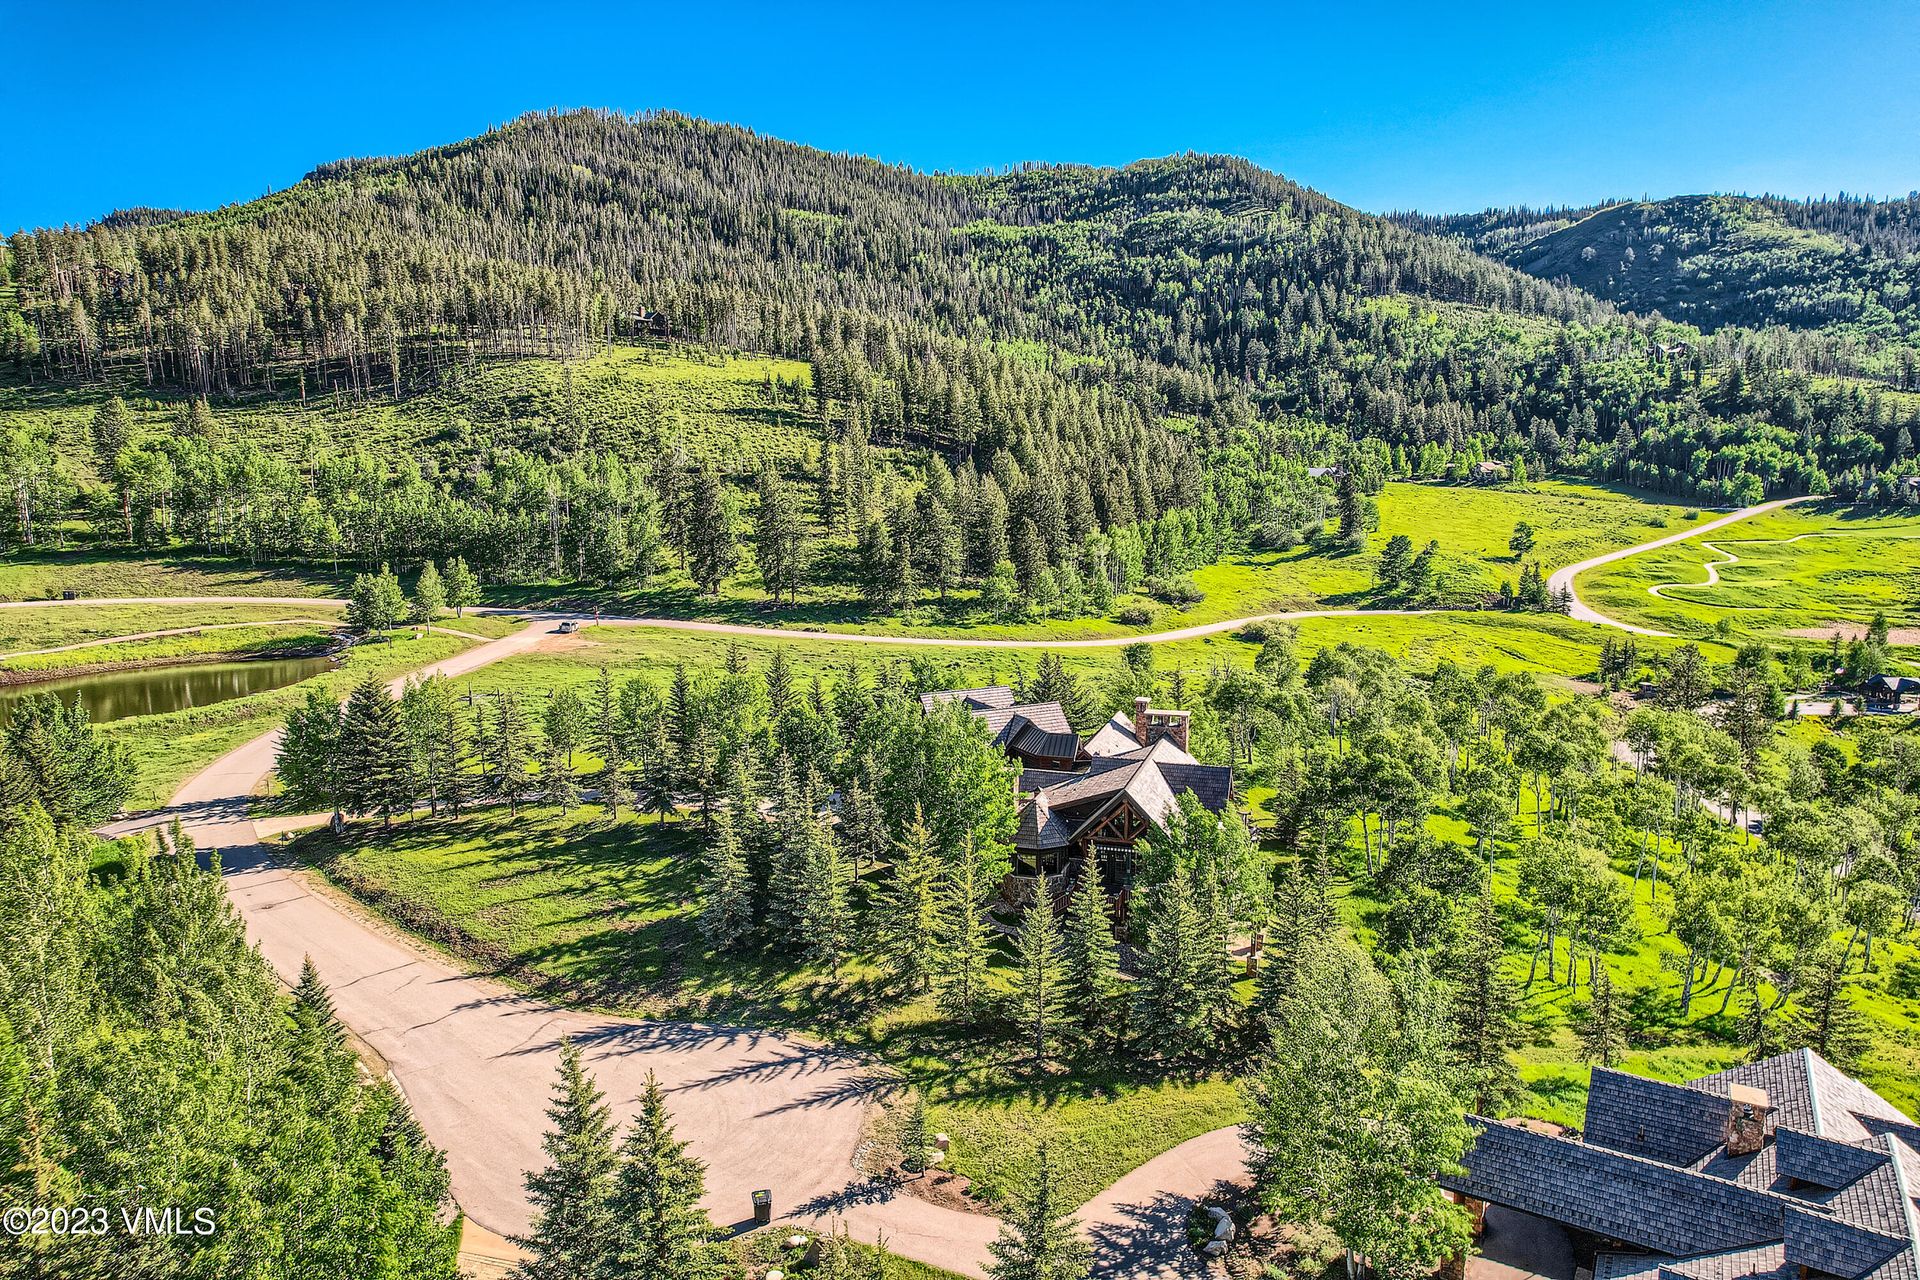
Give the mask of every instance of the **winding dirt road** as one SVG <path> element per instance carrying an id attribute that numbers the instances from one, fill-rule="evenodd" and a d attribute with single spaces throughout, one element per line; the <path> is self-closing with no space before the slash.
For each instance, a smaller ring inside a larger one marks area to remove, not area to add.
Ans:
<path id="1" fill-rule="evenodd" d="M 1564 590 L 1571 600 L 1569 615 L 1575 619 L 1650 637 L 1667 637 L 1671 633 L 1618 620 L 1591 608 L 1579 599 L 1575 586 L 1576 577 L 1588 570 L 1646 552 L 1696 538 L 1759 515 L 1807 500 L 1806 496 L 1774 500 L 1748 507 L 1700 524 L 1679 533 L 1600 555 L 1554 571 L 1547 582 L 1550 592 L 1557 593 Z"/>

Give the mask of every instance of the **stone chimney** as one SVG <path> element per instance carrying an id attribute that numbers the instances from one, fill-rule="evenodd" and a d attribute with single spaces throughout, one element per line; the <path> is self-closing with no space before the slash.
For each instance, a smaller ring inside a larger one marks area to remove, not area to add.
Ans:
<path id="1" fill-rule="evenodd" d="M 1763 1147 L 1771 1130 L 1771 1109 L 1769 1096 L 1764 1090 L 1736 1083 L 1729 1086 L 1729 1113 L 1726 1138 L 1726 1151 L 1731 1156 L 1753 1155 Z"/>
<path id="2" fill-rule="evenodd" d="M 1163 738 L 1171 739 L 1183 752 L 1189 750 L 1190 712 L 1185 710 L 1151 709 L 1149 698 L 1137 697 L 1134 701 L 1132 723 L 1135 738 L 1143 746 L 1149 746 Z"/>

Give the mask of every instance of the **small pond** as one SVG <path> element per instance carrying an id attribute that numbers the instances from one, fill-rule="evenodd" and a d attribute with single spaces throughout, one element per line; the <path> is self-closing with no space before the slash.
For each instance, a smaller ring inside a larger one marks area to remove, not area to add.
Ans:
<path id="1" fill-rule="evenodd" d="M 96 723 L 206 706 L 291 685 L 327 670 L 333 665 L 327 656 L 306 656 L 243 661 L 159 666 L 58 678 L 21 685 L 0 686 L 0 724 L 10 717 L 13 705 L 28 695 L 53 692 L 64 702 L 79 701 Z"/>

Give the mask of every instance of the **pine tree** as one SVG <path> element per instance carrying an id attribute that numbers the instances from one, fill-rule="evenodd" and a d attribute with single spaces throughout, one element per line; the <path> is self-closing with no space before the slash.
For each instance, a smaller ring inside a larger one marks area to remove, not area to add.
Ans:
<path id="1" fill-rule="evenodd" d="M 277 748 L 275 770 L 290 802 L 303 809 L 334 811 L 340 800 L 339 763 L 342 727 L 342 708 L 338 698 L 317 688 L 310 688 L 304 703 L 289 714 Z"/>
<path id="2" fill-rule="evenodd" d="M 416 621 L 429 624 L 438 619 L 447 607 L 447 595 L 438 567 L 432 560 L 427 560 L 416 583 L 412 615 Z"/>
<path id="3" fill-rule="evenodd" d="M 908 1173 L 919 1174 L 925 1172 L 932 1162 L 934 1147 L 929 1127 L 924 1094 L 917 1089 L 912 1093 L 900 1132 L 901 1166 Z"/>
<path id="4" fill-rule="evenodd" d="M 1799 982 L 1798 1013 L 1792 1023 L 1789 1038 L 1798 1045 L 1809 1046 L 1841 1070 L 1853 1070 L 1873 1042 L 1870 1026 L 1850 997 L 1843 951 L 1831 943 L 1816 948 L 1803 967 Z"/>
<path id="5" fill-rule="evenodd" d="M 970 839 L 964 855 L 950 864 L 942 896 L 936 1002 L 943 1014 L 966 1019 L 975 1014 L 985 994 L 989 942 Z"/>
<path id="6" fill-rule="evenodd" d="M 733 525 L 732 505 L 718 474 L 709 466 L 703 466 L 693 477 L 687 518 L 688 568 L 699 591 L 708 596 L 717 594 L 721 582 L 733 572 L 738 563 L 739 549 Z"/>
<path id="7" fill-rule="evenodd" d="M 544 802 L 559 809 L 564 817 L 579 800 L 579 791 L 576 780 L 567 760 L 567 754 L 550 741 L 542 762 L 539 781 Z"/>
<path id="8" fill-rule="evenodd" d="M 757 481 L 759 504 L 755 526 L 755 549 L 763 585 L 776 605 L 785 597 L 790 603 L 794 600 L 805 577 L 805 526 L 796 500 L 784 483 L 771 461 L 763 463 Z"/>
<path id="9" fill-rule="evenodd" d="M 1051 1167 L 1049 1146 L 1043 1141 L 1037 1149 L 1033 1179 L 1016 1197 L 990 1250 L 993 1257 L 986 1270 L 992 1280 L 1086 1280 L 1091 1264 L 1091 1252 L 1070 1209 L 1062 1204 Z"/>
<path id="10" fill-rule="evenodd" d="M 619 1149 L 619 1163 L 610 1205 L 619 1236 L 613 1274 L 638 1280 L 715 1280 L 725 1273 L 726 1257 L 715 1241 L 716 1230 L 699 1204 L 704 1192 L 704 1165 L 688 1153 L 686 1141 L 677 1140 L 658 1080 L 649 1072 L 634 1122 Z"/>
<path id="11" fill-rule="evenodd" d="M 1482 894 L 1475 919 L 1466 939 L 1462 967 L 1455 993 L 1455 1019 L 1454 1058 L 1463 1075 L 1474 1113 L 1493 1118 L 1503 1114 L 1524 1092 L 1511 1053 L 1521 1045 L 1523 1032 L 1516 1015 L 1518 1000 L 1513 979 L 1504 971 L 1504 934 L 1490 888 Z"/>
<path id="12" fill-rule="evenodd" d="M 92 435 L 100 460 L 107 465 L 101 468 L 103 474 L 131 440 L 133 425 L 125 401 L 116 394 L 101 404 L 95 412 L 91 426 Z"/>
<path id="13" fill-rule="evenodd" d="M 811 834 L 807 842 L 798 918 L 798 933 L 810 959 L 828 965 L 831 977 L 837 981 L 841 964 L 851 945 L 854 922 L 849 897 L 850 877 L 833 833 L 817 818 L 810 823 Z"/>
<path id="14" fill-rule="evenodd" d="M 602 1094 L 584 1068 L 578 1048 L 571 1043 L 563 1045 L 559 1076 L 547 1113 L 551 1125 L 543 1142 L 549 1165 L 524 1179 L 534 1215 L 528 1233 L 512 1240 L 530 1255 L 518 1264 L 513 1274 L 521 1280 L 609 1280 L 618 1274 L 623 1232 L 613 1209 L 619 1160 L 615 1150 L 611 1118 Z"/>
<path id="15" fill-rule="evenodd" d="M 1029 1042 L 1034 1070 L 1044 1068 L 1054 1035 L 1062 1016 L 1062 962 L 1051 894 L 1042 877 L 1036 884 L 1033 897 L 1023 913 L 1018 948 L 1018 970 L 1014 994 L 1023 1030 Z"/>
<path id="16" fill-rule="evenodd" d="M 527 781 L 527 748 L 528 726 L 517 694 L 503 691 L 493 699 L 493 712 L 482 750 L 488 789 L 493 796 L 508 804 L 510 815 L 517 817 L 519 804 Z"/>
<path id="17" fill-rule="evenodd" d="M 1627 1048 L 1622 1016 L 1606 966 L 1602 964 L 1595 973 L 1590 989 L 1589 999 L 1579 1026 L 1578 1037 L 1581 1060 L 1599 1066 L 1611 1068 Z"/>
<path id="18" fill-rule="evenodd" d="M 1205 964 L 1222 965 L 1225 957 L 1210 957 L 1205 925 L 1195 904 L 1191 885 L 1185 874 L 1176 874 L 1171 881 L 1152 889 L 1151 907 L 1136 990 L 1136 1019 L 1146 1048 L 1170 1059 L 1200 1054 L 1211 1046 L 1213 1000 Z"/>
<path id="19" fill-rule="evenodd" d="M 701 901 L 700 928 L 709 946 L 717 950 L 730 950 L 744 938 L 752 924 L 751 888 L 745 856 L 740 843 L 732 813 L 722 811 L 714 820 L 711 840 L 706 852 L 700 884 Z"/>
<path id="20" fill-rule="evenodd" d="M 386 826 L 394 813 L 410 808 L 409 751 L 397 704 L 382 681 L 370 676 L 354 687 L 348 698 L 342 716 L 337 777 L 342 804 L 356 814 L 378 814 Z"/>
<path id="21" fill-rule="evenodd" d="M 1111 1036 L 1118 1016 L 1120 987 L 1117 949 L 1096 850 L 1090 848 L 1069 906 L 1063 933 L 1063 974 L 1062 997 L 1065 1010 L 1083 1039 L 1092 1042 L 1104 1032 Z"/>
<path id="22" fill-rule="evenodd" d="M 932 836 L 917 805 L 913 817 L 897 845 L 889 874 L 876 892 L 873 909 L 877 950 L 894 977 L 908 992 L 925 991 L 936 963 L 939 921 L 941 908 L 938 869 Z"/>

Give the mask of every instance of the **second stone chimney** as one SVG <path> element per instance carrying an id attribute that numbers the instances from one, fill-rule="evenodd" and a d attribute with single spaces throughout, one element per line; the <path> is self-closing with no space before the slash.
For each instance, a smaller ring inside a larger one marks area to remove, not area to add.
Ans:
<path id="1" fill-rule="evenodd" d="M 1169 739 L 1183 752 L 1189 750 L 1190 712 L 1185 710 L 1152 709 L 1148 697 L 1136 697 L 1133 706 L 1132 725 L 1135 739 L 1143 746 L 1149 746 L 1163 738 Z"/>

